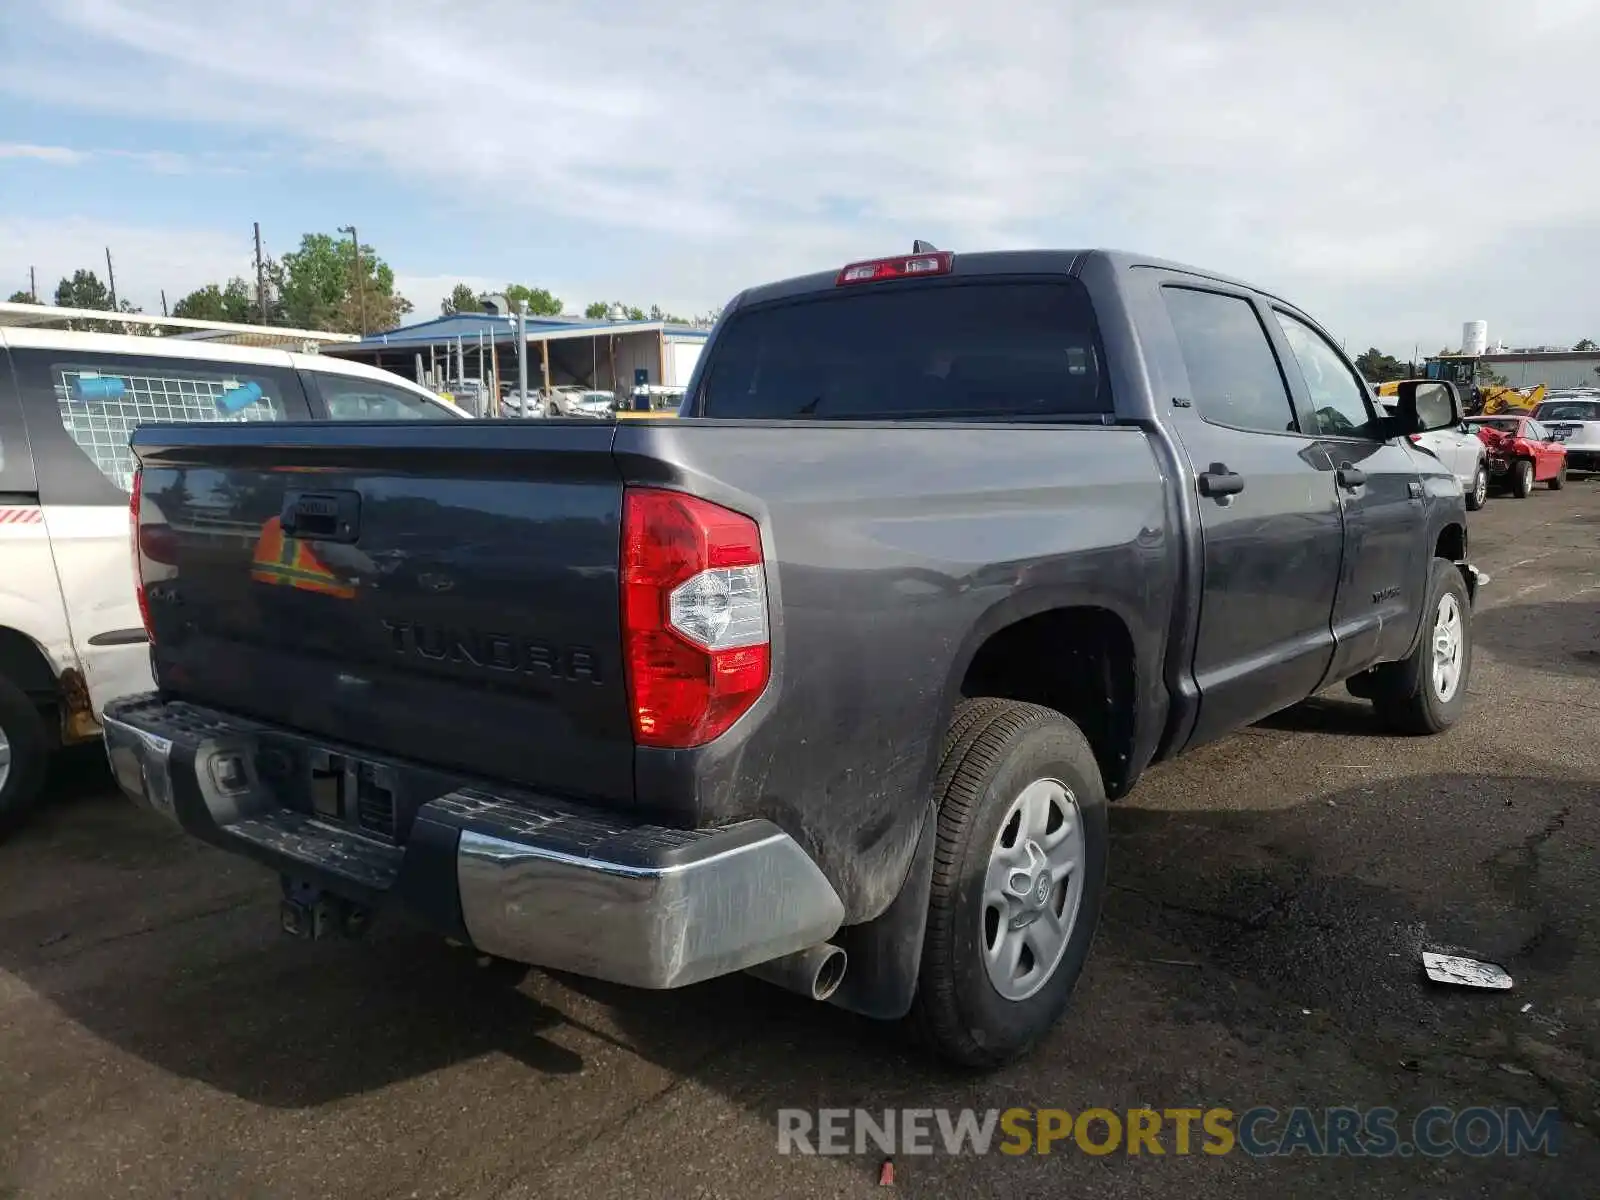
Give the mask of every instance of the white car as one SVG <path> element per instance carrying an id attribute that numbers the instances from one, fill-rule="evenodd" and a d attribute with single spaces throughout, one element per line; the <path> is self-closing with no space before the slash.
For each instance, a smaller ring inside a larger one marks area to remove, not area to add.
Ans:
<path id="1" fill-rule="evenodd" d="M 1485 446 L 1470 426 L 1464 421 L 1456 426 L 1427 433 L 1409 435 L 1410 441 L 1431 454 L 1456 474 L 1462 486 L 1468 510 L 1480 510 L 1487 501 L 1489 477 Z M 1393 413 L 1394 400 L 1388 396 L 1380 398 L 1385 409 Z"/>
<path id="2" fill-rule="evenodd" d="M 1533 417 L 1561 442 L 1566 449 L 1568 470 L 1573 473 L 1600 471 L 1600 391 L 1586 390 L 1553 394 L 1535 408 Z"/>
<path id="3" fill-rule="evenodd" d="M 326 356 L 177 339 L 0 327 L 0 834 L 26 810 L 40 791 L 49 752 L 57 746 L 99 738 L 99 714 L 109 699 L 153 688 L 146 637 L 133 584 L 128 511 L 134 460 L 128 444 L 133 428 L 148 422 L 466 419 L 464 411 L 397 375 Z"/>

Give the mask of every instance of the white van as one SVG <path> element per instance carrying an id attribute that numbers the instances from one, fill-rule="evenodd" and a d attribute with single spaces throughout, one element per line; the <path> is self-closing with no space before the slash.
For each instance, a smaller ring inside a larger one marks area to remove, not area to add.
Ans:
<path id="1" fill-rule="evenodd" d="M 48 754 L 56 747 L 99 737 L 99 714 L 108 699 L 153 688 L 146 640 L 133 586 L 128 507 L 134 461 L 127 442 L 134 427 L 148 422 L 465 419 L 465 412 L 408 380 L 378 369 L 323 356 L 189 340 L 0 327 L 0 835 L 30 806 L 41 788 Z"/>

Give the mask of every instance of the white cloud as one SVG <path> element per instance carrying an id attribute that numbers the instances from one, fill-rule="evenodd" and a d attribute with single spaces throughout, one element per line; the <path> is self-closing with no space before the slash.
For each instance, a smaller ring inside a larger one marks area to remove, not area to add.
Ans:
<path id="1" fill-rule="evenodd" d="M 27 267 L 34 266 L 41 300 L 50 301 L 60 280 L 82 267 L 92 270 L 104 281 L 106 277 L 105 252 L 111 249 L 120 299 L 127 299 L 148 313 L 160 313 L 163 287 L 170 305 L 195 287 L 243 273 L 249 250 L 236 235 L 132 225 L 78 218 L 22 218 L 0 214 L 0 263 L 6 263 L 13 277 L 0 279 L 0 295 L 27 288 Z"/>
<path id="2" fill-rule="evenodd" d="M 24 143 L 0 143 L 0 159 L 24 159 L 59 165 L 76 165 L 86 160 L 88 155 L 81 151 L 66 147 L 38 145 Z"/>
<path id="3" fill-rule="evenodd" d="M 1600 156 L 1595 153 L 1592 65 L 1600 58 L 1600 11 L 1584 0 L 1529 0 L 1508 13 L 1503 3 L 1349 0 L 1340 6 L 1261 6 L 1240 0 L 958 3 L 953 0 L 816 0 L 800 7 L 721 0 L 660 5 L 620 0 L 596 7 L 483 0 L 445 23 L 432 0 L 283 0 L 268 10 L 196 0 L 23 0 L 37 22 L 62 32 L 55 55 L 115 54 L 117 88 L 56 88 L 68 64 L 48 51 L 0 65 L 0 87 L 119 111 L 136 94 L 141 114 L 295 138 L 313 154 L 492 198 L 498 221 L 564 217 L 649 238 L 650 250 L 619 262 L 597 232 L 592 278 L 574 281 L 587 293 L 655 297 L 680 308 L 717 303 L 742 284 L 905 245 L 915 235 L 959 248 L 1116 243 L 1200 263 L 1276 287 L 1358 340 L 1441 339 L 1468 316 L 1484 316 L 1511 340 L 1600 336 L 1591 280 L 1578 254 L 1600 241 Z M 1504 287 L 1506 261 L 1545 271 Z M 405 247 L 384 248 L 403 268 Z"/>

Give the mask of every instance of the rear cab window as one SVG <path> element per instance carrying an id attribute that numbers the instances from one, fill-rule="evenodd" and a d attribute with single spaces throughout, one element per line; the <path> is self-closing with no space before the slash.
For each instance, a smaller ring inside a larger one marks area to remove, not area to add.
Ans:
<path id="1" fill-rule="evenodd" d="M 706 418 L 861 420 L 962 420 L 1069 419 L 1110 414 L 1113 406 L 1089 296 L 1077 280 L 967 280 L 956 278 L 934 282 L 867 284 L 751 306 L 732 315 L 715 342 L 692 409 Z"/>
<path id="2" fill-rule="evenodd" d="M 125 502 L 136 463 L 129 442 L 134 430 L 144 424 L 183 422 L 275 422 L 304 418 L 308 413 L 292 370 L 245 363 L 39 349 L 12 351 L 32 439 L 41 495 L 50 503 L 88 504 Z"/>

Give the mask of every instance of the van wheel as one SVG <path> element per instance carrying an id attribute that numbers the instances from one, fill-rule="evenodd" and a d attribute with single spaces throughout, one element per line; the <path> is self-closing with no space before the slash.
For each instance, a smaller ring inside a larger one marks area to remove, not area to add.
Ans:
<path id="1" fill-rule="evenodd" d="M 1480 511 L 1486 503 L 1488 491 L 1488 472 L 1481 462 L 1477 468 L 1472 487 L 1466 498 L 1466 506 L 1469 511 Z"/>
<path id="2" fill-rule="evenodd" d="M 1440 733 L 1454 725 L 1464 710 L 1472 660 L 1471 609 L 1466 586 L 1459 569 L 1449 560 L 1434 558 L 1431 565 L 1425 623 L 1419 643 L 1408 659 L 1376 667 L 1363 691 L 1371 698 L 1381 721 L 1395 732 L 1422 735 Z"/>
<path id="3" fill-rule="evenodd" d="M 0 838 L 18 825 L 38 799 L 42 789 L 48 757 L 48 740 L 46 727 L 38 710 L 26 695 L 5 679 L 0 678 Z"/>
<path id="4" fill-rule="evenodd" d="M 1554 491 L 1560 490 L 1565 486 L 1567 471 L 1565 464 L 1559 468 L 1557 472 L 1548 482 L 1549 490 Z"/>
<path id="5" fill-rule="evenodd" d="M 1086 960 L 1100 913 L 1106 881 L 1108 833 L 1104 788 L 1096 758 L 1078 728 L 1059 712 L 1026 703 L 984 697 L 964 702 L 955 712 L 936 788 L 939 810 L 929 916 L 911 1022 L 936 1054 L 963 1066 L 993 1068 L 1019 1058 L 1059 1020 Z"/>
<path id="6" fill-rule="evenodd" d="M 1531 461 L 1523 459 L 1517 462 L 1514 468 L 1512 490 L 1516 498 L 1527 498 L 1531 493 L 1534 487 L 1534 467 Z"/>

